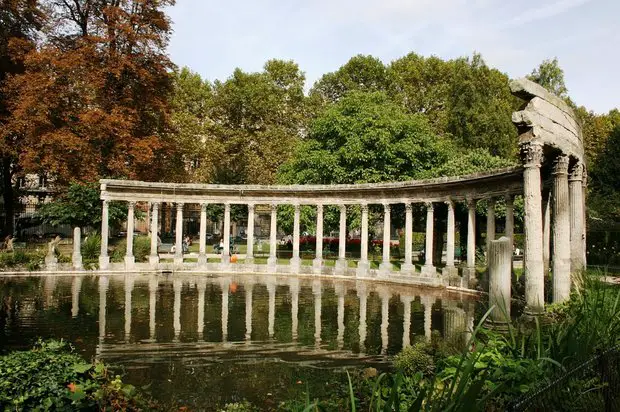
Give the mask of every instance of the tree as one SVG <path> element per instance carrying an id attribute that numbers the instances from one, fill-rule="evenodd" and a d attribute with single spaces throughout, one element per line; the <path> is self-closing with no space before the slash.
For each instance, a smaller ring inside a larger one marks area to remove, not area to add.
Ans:
<path id="1" fill-rule="evenodd" d="M 40 29 L 44 22 L 44 15 L 37 0 L 13 0 L 0 2 L 0 162 L 0 174 L 2 178 L 0 185 L 3 197 L 5 210 L 5 219 L 3 228 L 6 233 L 13 233 L 13 225 L 15 189 L 13 185 L 13 177 L 20 170 L 17 161 L 19 153 L 17 149 L 19 141 L 19 136 L 4 128 L 9 116 L 9 97 L 5 89 L 7 79 L 12 76 L 24 72 L 23 55 L 33 48 Z"/>
<path id="2" fill-rule="evenodd" d="M 37 210 L 36 217 L 45 223 L 55 226 L 63 224 L 67 224 L 73 227 L 92 228 L 96 230 L 100 230 L 102 214 L 102 204 L 98 184 L 94 183 L 83 184 L 72 182 L 69 186 L 66 192 L 52 202 L 44 204 Z M 110 202 L 108 209 L 109 217 L 109 224 L 113 226 L 117 226 L 127 219 L 127 207 L 125 203 L 121 202 Z M 142 215 L 139 210 L 135 211 L 138 218 Z"/>
<path id="3" fill-rule="evenodd" d="M 568 99 L 568 91 L 565 84 L 563 70 L 559 65 L 557 57 L 552 59 L 546 59 L 535 69 L 531 73 L 527 78 L 539 84 L 552 93 L 562 98 Z"/>
<path id="4" fill-rule="evenodd" d="M 165 52 L 171 25 L 163 11 L 164 7 L 174 4 L 174 0 L 120 0 L 111 2 L 107 0 L 76 0 L 72 2 L 62 1 L 49 1 L 52 20 L 44 43 L 24 56 L 24 73 L 12 77 L 7 83 L 11 114 L 4 133 L 20 136 L 19 163 L 25 173 L 47 174 L 57 185 L 63 186 L 74 180 L 91 181 L 101 177 L 123 177 L 158 180 L 166 176 L 165 169 L 158 168 L 169 155 L 172 148 L 166 140 L 164 133 L 168 126 L 168 99 L 172 86 L 169 70 L 173 67 Z"/>

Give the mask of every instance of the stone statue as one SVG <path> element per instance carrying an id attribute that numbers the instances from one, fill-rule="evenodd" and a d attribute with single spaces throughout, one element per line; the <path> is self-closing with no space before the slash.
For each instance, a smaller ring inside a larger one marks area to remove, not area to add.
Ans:
<path id="1" fill-rule="evenodd" d="M 10 235 L 6 237 L 4 244 L 4 248 L 6 252 L 12 252 L 14 251 L 14 247 L 13 242 L 14 244 L 14 238 Z"/>
<path id="2" fill-rule="evenodd" d="M 56 249 L 61 240 L 60 236 L 56 236 L 56 237 L 48 243 L 48 252 L 45 258 L 45 264 L 47 270 L 58 270 L 58 260 L 56 256 Z"/>
<path id="3" fill-rule="evenodd" d="M 55 238 L 48 243 L 48 256 L 55 256 L 56 249 L 61 240 L 60 236 L 56 236 Z"/>

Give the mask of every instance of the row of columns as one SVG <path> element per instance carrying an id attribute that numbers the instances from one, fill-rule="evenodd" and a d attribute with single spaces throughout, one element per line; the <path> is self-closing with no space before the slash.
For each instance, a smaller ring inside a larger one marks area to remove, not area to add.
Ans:
<path id="1" fill-rule="evenodd" d="M 562 302 L 569 298 L 572 282 L 571 274 L 584 269 L 586 264 L 585 251 L 585 206 L 584 202 L 586 186 L 585 171 L 583 164 L 578 161 L 573 161 L 565 154 L 557 154 L 552 157 L 552 187 L 549 197 L 543 196 L 540 170 L 544 160 L 542 145 L 529 142 L 521 146 L 521 152 L 524 169 L 525 248 L 524 269 L 526 280 L 526 311 L 531 314 L 541 313 L 544 309 L 544 279 L 551 262 L 551 268 L 553 279 L 553 302 Z"/>
<path id="2" fill-rule="evenodd" d="M 433 277 L 437 274 L 433 259 L 434 203 L 426 202 L 426 213 L 425 260 L 422 270 L 422 276 Z M 447 200 L 447 256 L 444 274 L 457 274 L 454 259 L 455 243 L 455 206 L 453 200 Z M 393 271 L 390 259 L 391 221 L 391 204 L 384 203 L 382 262 L 380 266 L 380 273 L 387 274 Z M 405 240 L 405 257 L 400 271 L 404 274 L 411 274 L 415 271 L 412 259 L 413 203 L 406 203 Z M 361 204 L 361 245 L 360 259 L 357 265 L 358 274 L 363 275 L 367 273 L 370 266 L 368 258 L 368 204 Z M 468 210 L 467 267 L 470 272 L 475 269 L 475 247 L 476 201 L 472 199 L 467 199 Z M 344 272 L 349 265 L 346 259 L 347 205 L 340 205 L 338 261 L 336 263 L 336 272 Z M 292 271 L 297 272 L 301 266 L 300 251 L 300 204 L 294 204 L 294 212 L 292 257 L 289 262 Z M 323 204 L 317 204 L 316 238 L 316 253 L 313 263 L 314 272 L 320 273 L 323 265 Z M 176 203 L 176 229 L 174 264 L 183 265 L 183 203 Z M 156 266 L 159 262 L 157 238 L 160 203 L 153 202 L 151 217 L 151 249 L 149 259 L 151 265 Z M 100 269 L 107 269 L 109 265 L 108 246 L 108 201 L 103 201 Z M 134 215 L 135 202 L 128 202 L 128 208 L 126 268 L 131 269 L 136 261 L 133 255 Z M 277 263 L 277 205 L 272 203 L 271 208 L 269 266 L 275 267 Z M 230 261 L 230 203 L 224 203 L 224 226 L 221 262 L 227 265 Z M 206 252 L 206 203 L 201 205 L 198 264 L 203 265 L 207 263 Z M 246 263 L 253 263 L 255 205 L 251 203 L 248 206 L 248 219 Z M 512 239 L 514 227 L 513 196 L 506 196 L 506 235 Z M 490 200 L 487 218 L 487 242 L 495 238 L 495 229 L 494 200 Z"/>
<path id="3" fill-rule="evenodd" d="M 452 303 L 446 301 L 444 311 L 446 329 L 445 336 L 472 332 L 468 328 L 473 326 L 473 311 L 466 312 Z M 377 292 L 381 301 L 381 327 L 382 353 L 386 351 L 388 346 L 389 304 L 392 294 L 388 287 L 378 287 Z M 367 309 L 369 293 L 365 285 L 358 285 L 357 294 L 359 301 L 359 333 L 360 351 L 364 352 L 364 345 L 367 335 Z M 334 284 L 334 290 L 337 296 L 337 348 L 342 349 L 344 345 L 345 327 L 344 321 L 346 286 L 342 284 Z M 159 283 L 156 275 L 151 275 L 148 282 L 149 298 L 149 341 L 156 342 L 156 308 Z M 322 298 L 323 290 L 321 282 L 317 280 L 312 283 L 312 290 L 314 306 L 315 346 L 319 347 L 321 343 L 322 319 Z M 182 328 L 181 317 L 183 280 L 176 277 L 173 281 L 174 300 L 173 305 L 173 320 L 174 342 L 179 341 Z M 128 274 L 125 278 L 124 323 L 124 338 L 128 343 L 131 337 L 132 317 L 132 295 L 134 287 L 134 276 Z M 106 335 L 107 294 L 109 287 L 109 278 L 102 275 L 99 279 L 99 337 L 102 344 Z M 291 329 L 293 342 L 298 340 L 299 280 L 293 277 L 289 282 L 289 293 L 291 300 L 291 310 L 292 318 Z M 218 281 L 222 291 L 222 307 L 221 314 L 223 343 L 228 340 L 229 298 L 230 279 L 221 277 Z M 253 296 L 254 282 L 244 283 L 245 297 L 245 341 L 251 341 L 253 312 Z M 198 335 L 203 335 L 205 324 L 204 313 L 207 278 L 201 277 L 195 281 L 198 293 L 197 328 Z M 416 296 L 401 295 L 400 300 L 404 306 L 402 347 L 410 346 L 411 316 L 411 305 Z M 276 285 L 274 280 L 266 283 L 268 294 L 268 338 L 274 338 L 275 332 Z M 430 341 L 432 330 L 432 308 L 436 301 L 433 296 L 420 296 L 420 302 L 424 308 L 424 337 Z M 72 287 L 72 317 L 79 315 L 79 297 L 81 285 L 81 278 L 75 276 Z"/>

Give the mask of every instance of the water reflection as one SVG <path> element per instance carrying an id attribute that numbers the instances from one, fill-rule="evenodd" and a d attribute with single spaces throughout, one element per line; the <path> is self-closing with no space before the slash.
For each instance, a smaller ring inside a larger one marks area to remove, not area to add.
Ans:
<path id="1" fill-rule="evenodd" d="M 222 276 L 180 275 L 167 276 L 158 274 L 85 276 L 49 276 L 26 278 L 0 278 L 0 350 L 30 346 L 37 336 L 63 338 L 76 342 L 87 357 L 93 355 L 110 363 L 125 366 L 130 380 L 135 384 L 159 383 L 158 390 L 175 394 L 189 384 L 189 374 L 201 368 L 209 371 L 208 381 L 222 393 L 232 395 L 236 389 L 229 381 L 252 371 L 253 383 L 268 393 L 274 374 L 288 375 L 290 368 L 331 368 L 363 363 L 376 366 L 386 361 L 386 357 L 419 340 L 429 340 L 434 332 L 456 343 L 466 341 L 473 327 L 475 303 L 463 296 L 445 291 L 358 281 L 259 275 Z M 170 367 L 184 370 L 175 382 Z M 150 374 L 143 371 L 161 367 L 163 372 Z M 173 384 L 166 389 L 169 378 Z"/>

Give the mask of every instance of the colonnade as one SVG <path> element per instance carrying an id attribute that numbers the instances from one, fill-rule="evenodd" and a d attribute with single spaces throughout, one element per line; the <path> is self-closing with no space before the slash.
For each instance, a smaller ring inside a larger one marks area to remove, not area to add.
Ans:
<path id="1" fill-rule="evenodd" d="M 420 275 L 431 278 L 437 276 L 437 269 L 434 265 L 433 252 L 433 243 L 435 212 L 435 202 L 425 202 L 426 214 L 425 247 L 425 259 Z M 443 274 L 453 276 L 458 274 L 455 262 L 455 202 L 451 199 L 447 199 L 447 242 L 445 266 L 442 270 Z M 391 209 L 397 202 L 383 202 L 383 235 L 382 258 L 378 275 L 387 275 L 393 272 L 390 249 L 391 241 Z M 413 239 L 413 202 L 407 201 L 405 205 L 405 252 L 400 274 L 410 275 L 415 272 L 412 247 Z M 369 203 L 360 204 L 361 212 L 360 258 L 357 264 L 356 274 L 360 276 L 368 274 L 370 266 L 368 255 L 369 242 L 368 231 L 368 211 Z M 335 266 L 335 273 L 346 273 L 348 266 L 346 246 L 347 236 L 347 204 L 340 204 L 338 257 Z M 316 208 L 316 235 L 315 256 L 312 263 L 313 273 L 322 273 L 324 268 L 323 249 L 323 212 L 325 204 L 305 204 Z M 294 203 L 292 247 L 292 256 L 288 264 L 290 273 L 298 273 L 301 267 L 300 246 L 300 217 L 301 203 Z M 475 251 L 476 199 L 467 199 L 467 206 L 469 210 L 466 270 L 473 271 L 475 266 Z M 174 263 L 180 268 L 183 264 L 183 209 L 186 203 L 178 202 L 176 206 L 176 228 Z M 268 266 L 273 272 L 277 262 L 277 204 L 271 204 L 271 216 Z M 135 202 L 128 202 L 127 246 L 125 260 L 125 269 L 133 269 L 135 264 L 133 253 L 134 227 L 133 223 Z M 226 202 L 224 208 L 223 249 L 221 255 L 221 263 L 224 267 L 230 264 L 230 211 L 232 203 Z M 102 238 L 100 264 L 100 269 L 106 269 L 110 263 L 107 248 L 109 232 L 107 219 L 108 213 L 108 202 L 104 200 L 102 218 Z M 246 264 L 253 264 L 255 203 L 247 203 L 248 215 Z M 201 203 L 198 266 L 207 264 L 206 247 L 206 213 L 207 203 Z M 513 194 L 506 194 L 506 221 L 507 235 L 511 237 L 514 226 Z M 488 198 L 487 241 L 495 238 L 494 198 Z M 151 202 L 151 234 L 159 233 L 159 202 Z M 157 236 L 151 235 L 149 263 L 155 269 L 160 262 L 157 247 Z"/>
<path id="2" fill-rule="evenodd" d="M 404 306 L 402 347 L 411 346 L 412 304 L 417 298 L 423 307 L 424 331 L 424 338 L 430 340 L 433 329 L 442 329 L 444 336 L 451 338 L 462 336 L 465 340 L 473 327 L 473 305 L 466 305 L 465 309 L 458 307 L 455 301 L 443 300 L 441 304 L 444 315 L 443 325 L 433 324 L 432 317 L 433 306 L 437 303 L 436 297 L 431 294 L 416 296 L 412 294 L 400 293 L 400 301 Z M 197 306 L 196 331 L 201 342 L 205 326 L 205 297 L 207 284 L 213 283 L 221 287 L 221 342 L 228 342 L 229 304 L 231 277 L 211 278 L 202 276 L 196 279 L 173 278 L 172 282 L 174 295 L 173 308 L 173 342 L 179 342 L 183 326 L 181 322 L 182 296 L 183 285 L 188 283 L 195 286 L 197 291 Z M 243 282 L 245 298 L 245 333 L 244 340 L 249 343 L 252 339 L 254 286 L 262 283 L 268 290 L 268 337 L 273 340 L 275 333 L 276 292 L 276 280 L 272 278 L 259 283 L 251 279 Z M 367 284 L 357 283 L 355 287 L 359 305 L 359 322 L 358 331 L 360 352 L 364 352 L 368 332 L 367 317 L 370 292 Z M 387 285 L 380 285 L 373 288 L 381 302 L 381 352 L 386 353 L 389 342 L 389 304 L 394 294 Z M 316 278 L 311 284 L 314 307 L 314 339 L 316 349 L 320 348 L 322 343 L 322 297 L 325 291 L 323 283 Z M 345 283 L 333 282 L 333 289 L 337 299 L 337 331 L 336 342 L 338 349 L 343 349 L 345 332 L 345 297 L 349 294 Z M 291 334 L 293 342 L 298 340 L 300 283 L 298 278 L 289 278 L 285 284 L 289 288 L 287 293 L 291 303 Z M 148 281 L 149 306 L 149 342 L 157 342 L 156 320 L 156 310 L 160 282 L 157 275 L 150 275 Z M 127 274 L 124 279 L 124 341 L 128 343 L 131 339 L 132 317 L 132 298 L 135 282 L 135 275 Z M 99 343 L 105 342 L 106 332 L 107 297 L 110 281 L 108 276 L 103 275 L 98 278 L 99 294 Z M 81 282 L 80 277 L 74 277 L 72 288 L 72 316 L 77 316 L 79 312 L 79 297 Z"/>

